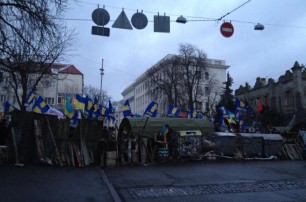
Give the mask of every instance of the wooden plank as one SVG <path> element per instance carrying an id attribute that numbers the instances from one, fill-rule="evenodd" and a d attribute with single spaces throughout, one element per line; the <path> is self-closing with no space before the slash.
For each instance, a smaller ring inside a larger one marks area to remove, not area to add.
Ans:
<path id="1" fill-rule="evenodd" d="M 84 163 L 86 166 L 90 165 L 90 158 L 87 147 L 86 143 L 83 139 L 82 137 L 81 140 L 81 147 L 84 159 Z"/>
<path id="2" fill-rule="evenodd" d="M 73 166 L 77 165 L 75 163 L 74 153 L 73 151 L 72 144 L 70 143 L 68 143 L 68 147 L 70 155 L 70 158 L 72 166 Z"/>
<path id="3" fill-rule="evenodd" d="M 75 144 L 72 144 L 73 150 L 77 161 L 77 165 L 80 167 L 84 166 L 82 165 L 82 161 L 81 157 L 82 159 L 80 151 L 77 145 L 78 144 L 73 143 Z"/>
<path id="4" fill-rule="evenodd" d="M 39 162 L 43 164 L 46 164 L 46 159 L 44 154 L 44 150 L 43 139 L 41 129 L 41 124 L 40 120 L 34 120 L 34 136 L 36 148 L 36 152 L 37 156 Z"/>
<path id="5" fill-rule="evenodd" d="M 54 138 L 53 134 L 49 121 L 48 117 L 46 116 L 47 123 L 48 125 L 49 131 L 53 145 L 55 149 L 55 151 L 56 159 L 60 166 L 64 166 L 63 165 L 60 154 L 58 150 L 58 148 Z"/>

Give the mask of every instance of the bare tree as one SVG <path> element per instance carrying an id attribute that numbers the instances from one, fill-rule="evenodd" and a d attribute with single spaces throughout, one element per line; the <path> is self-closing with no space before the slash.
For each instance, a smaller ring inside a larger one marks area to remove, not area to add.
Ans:
<path id="1" fill-rule="evenodd" d="M 96 98 L 98 99 L 100 95 L 100 90 L 96 87 L 90 85 L 86 85 L 85 87 L 84 85 L 84 94 L 88 96 L 93 99 Z M 102 90 L 102 95 L 100 96 L 102 96 L 100 104 L 104 105 L 102 106 L 106 106 L 108 105 L 108 101 L 112 99 L 111 98 L 107 93 L 107 92 Z"/>
<path id="2" fill-rule="evenodd" d="M 168 104 L 173 104 L 177 106 L 181 107 L 181 109 L 186 111 L 192 108 L 196 105 L 201 105 L 201 101 L 204 95 L 202 82 L 203 80 L 203 73 L 205 69 L 206 63 L 206 54 L 201 50 L 190 44 L 179 44 L 179 55 L 168 55 L 153 67 L 148 70 L 145 74 L 149 77 L 148 82 L 148 86 L 151 92 L 152 98 L 163 100 L 167 98 Z M 164 95 L 166 98 L 162 99 Z"/>
<path id="3" fill-rule="evenodd" d="M 209 76 L 208 81 L 205 86 L 205 95 L 207 99 L 206 113 L 211 116 L 214 116 L 214 111 L 215 107 L 217 104 L 218 99 L 222 91 L 221 88 L 222 90 L 221 86 L 218 85 L 219 83 L 217 79 L 215 74 Z"/>
<path id="4" fill-rule="evenodd" d="M 207 58 L 205 53 L 204 52 L 193 45 L 187 43 L 185 44 L 180 44 L 179 47 L 179 55 L 177 58 L 177 63 L 179 68 L 182 69 L 184 76 L 182 81 L 183 83 L 184 91 L 187 95 L 188 102 L 187 103 L 189 108 L 193 108 L 195 103 L 200 102 L 201 98 L 204 94 L 203 93 L 202 85 L 200 85 L 202 80 L 202 74 L 205 69 L 206 65 L 206 60 Z"/>
<path id="5" fill-rule="evenodd" d="M 72 36 L 73 32 L 67 30 L 61 22 L 57 20 L 67 6 L 68 1 L 64 0 L 38 0 L 34 1 L 16 0 L 8 0 L 6 1 L 0 0 L 0 49 L 1 53 L 0 60 L 0 68 L 9 78 L 9 85 L 14 92 L 21 110 L 25 110 L 25 105 L 27 94 L 30 90 L 35 90 L 39 83 L 50 74 L 50 67 L 53 63 L 62 61 L 64 56 L 71 44 Z M 29 85 L 31 79 L 31 85 Z"/>
<path id="6" fill-rule="evenodd" d="M 177 66 L 176 61 L 173 56 L 169 55 L 168 55 L 156 65 L 148 70 L 146 73 L 149 77 L 149 83 L 147 84 L 151 90 L 151 95 L 153 99 L 156 99 L 161 98 L 165 95 L 168 103 L 177 106 L 179 105 L 180 95 L 179 97 L 180 91 L 181 86 L 182 88 L 180 81 L 182 77 L 182 72 L 177 70 Z"/>

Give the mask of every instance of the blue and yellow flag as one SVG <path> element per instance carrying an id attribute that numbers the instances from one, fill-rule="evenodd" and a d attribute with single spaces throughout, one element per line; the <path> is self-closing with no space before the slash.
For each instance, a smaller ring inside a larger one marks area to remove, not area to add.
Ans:
<path id="1" fill-rule="evenodd" d="M 176 107 L 175 106 L 171 104 L 168 110 L 167 116 L 169 117 L 173 117 L 177 118 L 178 117 L 180 112 L 180 108 Z"/>
<path id="2" fill-rule="evenodd" d="M 41 113 L 43 114 L 47 112 L 50 108 L 49 106 L 44 100 L 41 96 L 38 96 L 32 108 L 32 112 L 33 111 L 37 113 Z"/>
<path id="3" fill-rule="evenodd" d="M 110 119 L 115 120 L 114 111 L 113 107 L 112 106 L 110 99 L 109 102 L 108 114 L 106 115 L 108 119 Z"/>
<path id="4" fill-rule="evenodd" d="M 133 113 L 131 111 L 130 105 L 128 100 L 127 99 L 123 107 L 122 108 L 123 112 L 123 116 L 126 117 L 133 117 Z"/>
<path id="5" fill-rule="evenodd" d="M 94 108 L 93 109 L 94 104 L 91 99 L 87 96 L 86 95 L 86 100 L 85 104 L 84 113 L 85 117 L 88 117 L 86 118 L 91 119 L 92 117 L 92 115 Z"/>
<path id="6" fill-rule="evenodd" d="M 74 115 L 75 114 L 72 106 L 69 100 L 68 96 L 65 96 L 65 101 L 64 110 L 64 114 L 71 119 Z"/>
<path id="7" fill-rule="evenodd" d="M 16 110 L 18 110 L 18 109 L 8 102 L 6 100 L 4 107 L 4 113 L 7 113 L 12 112 Z"/>
<path id="8" fill-rule="evenodd" d="M 241 101 L 237 99 L 239 98 L 236 98 L 235 101 L 236 108 L 237 110 L 241 110 L 245 111 L 245 104 Z"/>
<path id="9" fill-rule="evenodd" d="M 196 118 L 197 116 L 197 112 L 192 108 L 191 108 L 188 113 L 188 118 Z"/>
<path id="10" fill-rule="evenodd" d="M 76 111 L 72 113 L 74 114 L 73 115 L 70 119 L 70 126 L 75 127 L 77 126 L 78 122 L 78 112 Z"/>
<path id="11" fill-rule="evenodd" d="M 76 99 L 74 105 L 76 108 L 80 109 L 84 109 L 85 108 L 86 98 L 81 96 L 82 95 L 76 94 Z"/>
<path id="12" fill-rule="evenodd" d="M 144 116 L 156 117 L 157 115 L 158 106 L 157 102 L 153 101 L 147 106 L 147 107 L 143 115 Z"/>
<path id="13" fill-rule="evenodd" d="M 222 118 L 229 118 L 230 116 L 230 111 L 224 106 L 222 106 L 218 108 L 218 110 L 221 114 Z"/>
<path id="14" fill-rule="evenodd" d="M 35 91 L 30 91 L 30 92 L 26 99 L 25 106 L 28 106 L 32 104 L 33 102 L 34 104 L 35 98 L 36 97 L 38 97 L 38 93 L 37 95 Z"/>

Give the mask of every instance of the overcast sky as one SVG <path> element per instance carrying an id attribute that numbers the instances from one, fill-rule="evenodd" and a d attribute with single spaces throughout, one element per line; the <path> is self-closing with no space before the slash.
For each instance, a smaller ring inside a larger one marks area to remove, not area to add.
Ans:
<path id="1" fill-rule="evenodd" d="M 177 54 L 179 43 L 189 43 L 201 49 L 206 53 L 208 58 L 224 60 L 230 66 L 228 70 L 234 81 L 233 90 L 247 82 L 253 87 L 257 77 L 277 79 L 297 61 L 301 64 L 306 65 L 306 0 L 252 0 L 234 11 L 238 7 L 248 1 L 246 0 L 149 0 L 145 1 L 129 0 L 84 0 L 77 3 L 71 3 L 70 7 L 65 16 L 65 21 L 69 27 L 75 29 L 76 35 L 72 54 L 65 62 L 76 66 L 84 75 L 84 84 L 100 88 L 101 77 L 99 72 L 104 58 L 104 72 L 102 88 L 112 97 L 112 101 L 122 100 L 121 92 L 146 70 L 168 54 Z M 123 9 L 130 21 L 134 13 L 143 11 L 149 21 L 147 26 L 142 31 L 133 27 L 133 30 L 112 28 L 113 24 Z M 110 22 L 104 26 L 110 28 L 110 37 L 91 35 L 91 27 L 96 25 L 91 19 L 92 13 L 99 5 L 101 9 L 104 5 L 110 16 Z M 170 16 L 170 33 L 160 33 L 153 30 L 153 18 L 156 14 Z M 234 27 L 234 34 L 229 38 L 223 37 L 220 32 L 220 26 L 225 21 L 230 21 Z M 175 23 L 175 21 L 181 14 L 188 19 L 186 24 Z M 253 30 L 256 23 L 262 23 L 266 28 L 261 31 Z M 220 21 L 195 21 L 193 20 L 217 19 L 232 11 Z"/>

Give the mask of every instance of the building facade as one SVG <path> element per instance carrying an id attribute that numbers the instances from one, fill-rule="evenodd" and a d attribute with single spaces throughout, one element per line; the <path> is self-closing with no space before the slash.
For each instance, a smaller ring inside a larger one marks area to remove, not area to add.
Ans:
<path id="1" fill-rule="evenodd" d="M 143 115 L 144 112 L 149 103 L 153 100 L 152 92 L 151 91 L 148 80 L 149 80 L 149 76 L 147 73 L 150 69 L 155 68 L 162 64 L 162 62 L 167 60 L 171 60 L 175 55 L 169 54 L 163 58 L 150 68 L 143 74 L 139 77 L 130 85 L 125 89 L 122 93 L 124 100 L 129 100 L 130 106 L 133 113 L 136 114 Z M 213 78 L 215 82 L 213 87 L 220 90 L 222 88 L 222 84 L 226 79 L 226 71 L 229 66 L 227 66 L 224 60 L 206 59 L 205 63 L 205 67 L 201 71 L 201 81 L 200 85 L 202 85 L 204 91 L 207 91 L 208 86 L 208 82 Z M 158 111 L 159 116 L 166 115 L 169 108 L 170 102 L 169 104 L 165 96 L 162 95 L 158 100 L 154 100 L 158 103 Z M 207 92 L 205 92 L 207 96 L 201 96 L 200 101 L 201 99 L 199 106 L 195 106 L 196 109 L 203 112 L 206 110 L 208 100 Z M 215 94 L 215 92 L 210 92 L 211 94 Z"/>
<path id="2" fill-rule="evenodd" d="M 280 113 L 291 114 L 301 110 L 306 109 L 306 71 L 305 67 L 297 62 L 295 62 L 293 67 L 284 74 L 279 77 L 277 82 L 270 78 L 266 80 L 266 79 L 258 77 L 255 84 L 252 89 L 249 85 L 241 86 L 235 91 L 235 96 L 242 101 L 247 100 L 250 105 L 256 107 L 259 100 L 262 102 L 263 106 L 267 108 L 272 109 Z"/>
<path id="3" fill-rule="evenodd" d="M 82 73 L 72 64 L 52 64 L 49 71 L 46 75 L 40 82 L 37 86 L 36 92 L 44 98 L 47 104 L 58 109 L 63 109 L 63 97 L 68 96 L 71 102 L 72 104 L 74 99 L 76 94 L 83 94 L 84 77 Z M 11 88 L 9 88 L 9 78 L 4 75 L 4 76 L 0 85 L 0 112 L 3 112 L 4 108 L 3 107 L 4 103 L 7 101 L 17 107 L 18 107 L 16 96 Z M 35 81 L 36 75 L 30 75 L 29 83 L 30 87 Z"/>

